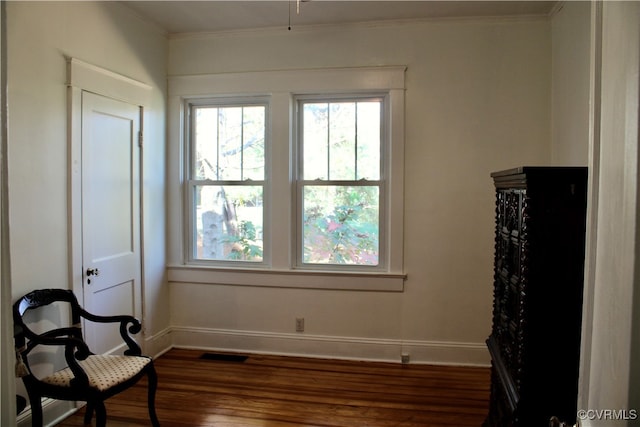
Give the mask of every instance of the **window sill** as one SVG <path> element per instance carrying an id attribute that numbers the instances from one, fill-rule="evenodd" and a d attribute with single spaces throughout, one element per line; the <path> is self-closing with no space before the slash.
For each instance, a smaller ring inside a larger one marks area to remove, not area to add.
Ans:
<path id="1" fill-rule="evenodd" d="M 167 269 L 169 282 L 216 284 L 239 286 L 252 286 L 286 288 L 339 290 L 360 291 L 396 292 L 403 292 L 406 274 L 380 273 L 364 273 L 287 270 L 237 269 L 187 265 L 169 265 Z"/>

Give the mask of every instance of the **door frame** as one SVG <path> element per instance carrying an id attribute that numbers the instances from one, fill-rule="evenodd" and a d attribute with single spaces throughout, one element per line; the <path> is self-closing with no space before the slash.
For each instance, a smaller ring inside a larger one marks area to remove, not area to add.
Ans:
<path id="1" fill-rule="evenodd" d="M 149 105 L 152 87 L 147 84 L 74 58 L 67 58 L 68 142 L 68 239 L 69 263 L 68 270 L 70 286 L 82 305 L 84 303 L 83 278 L 82 229 L 82 96 L 83 91 L 125 102 L 140 107 L 141 111 L 140 122 L 140 133 L 144 133 L 144 109 Z M 144 264 L 142 259 L 144 251 L 143 196 L 143 149 L 141 145 L 139 158 L 140 236 L 140 310 L 143 324 L 145 315 L 144 292 Z"/>
<path id="2" fill-rule="evenodd" d="M 16 402 L 15 397 L 16 393 L 15 378 L 13 368 L 13 352 L 7 350 L 13 347 L 12 290 L 10 267 L 9 222 L 7 159 L 7 116 L 8 112 L 7 99 L 7 47 L 6 2 L 0 2 L 0 9 L 0 255 L 0 346 L 5 349 L 0 356 L 0 426 L 16 426 Z"/>

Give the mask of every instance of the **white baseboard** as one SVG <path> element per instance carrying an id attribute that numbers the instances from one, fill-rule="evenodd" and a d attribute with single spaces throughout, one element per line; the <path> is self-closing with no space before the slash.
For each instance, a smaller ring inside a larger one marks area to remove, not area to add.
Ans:
<path id="1" fill-rule="evenodd" d="M 491 367 L 491 359 L 486 345 L 482 343 L 449 342 L 429 341 L 403 341 L 403 352 L 410 355 L 411 362 L 433 364 Z"/>
<path id="2" fill-rule="evenodd" d="M 54 426 L 64 419 L 76 412 L 78 408 L 74 402 L 56 400 L 48 398 L 42 398 L 43 424 L 45 427 Z M 31 409 L 29 405 L 27 408 L 18 415 L 16 422 L 17 427 L 30 427 L 32 424 Z"/>
<path id="3" fill-rule="evenodd" d="M 155 359 L 172 348 L 172 341 L 171 328 L 165 328 L 165 329 L 157 333 L 150 336 L 145 336 L 143 350 L 143 354 L 151 356 Z"/>
<path id="4" fill-rule="evenodd" d="M 490 357 L 484 343 L 433 342 L 427 341 L 406 341 L 390 339 L 369 339 L 345 337 L 229 330 L 188 327 L 175 327 L 171 329 L 172 346 L 180 348 L 206 349 L 221 351 L 327 358 L 395 362 L 401 362 L 401 354 L 409 354 L 411 363 L 480 366 L 490 366 Z"/>

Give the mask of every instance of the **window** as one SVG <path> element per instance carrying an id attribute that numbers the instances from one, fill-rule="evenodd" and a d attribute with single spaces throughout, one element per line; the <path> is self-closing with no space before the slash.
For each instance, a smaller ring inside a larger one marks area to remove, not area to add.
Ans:
<path id="1" fill-rule="evenodd" d="M 263 249 L 266 121 L 268 104 L 264 102 L 246 101 L 211 100 L 188 104 L 190 138 L 189 151 L 189 186 L 190 258 L 194 260 L 263 262 Z"/>
<path id="2" fill-rule="evenodd" d="M 385 188 L 382 177 L 384 102 L 384 96 L 366 97 L 333 97 L 327 98 L 298 98 L 298 178 L 297 182 L 298 220 L 297 240 L 299 257 L 298 263 L 303 266 L 378 267 L 382 256 L 380 249 L 382 202 L 384 198 Z"/>
<path id="3" fill-rule="evenodd" d="M 168 270 L 170 282 L 331 289 L 403 291 L 403 250 L 404 66 L 304 70 L 284 70 L 169 77 L 169 130 L 168 175 L 169 185 Z"/>

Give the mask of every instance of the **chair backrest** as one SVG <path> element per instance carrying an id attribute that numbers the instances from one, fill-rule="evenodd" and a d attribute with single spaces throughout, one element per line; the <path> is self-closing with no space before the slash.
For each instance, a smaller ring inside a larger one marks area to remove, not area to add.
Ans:
<path id="1" fill-rule="evenodd" d="M 81 316 L 81 308 L 75 296 L 71 290 L 63 289 L 39 289 L 31 292 L 25 295 L 16 301 L 13 306 L 14 339 L 17 355 L 21 357 L 20 361 L 30 370 L 26 356 L 38 345 L 32 340 L 37 337 L 40 338 L 52 338 L 64 336 L 73 337 L 82 341 L 82 330 L 80 326 Z M 40 308 L 58 302 L 68 303 L 71 310 L 71 326 L 53 329 L 44 333 L 38 334 L 32 331 L 27 325 L 24 320 L 24 315 L 28 310 Z M 23 375 L 27 375 L 29 372 L 22 371 Z"/>
<path id="2" fill-rule="evenodd" d="M 27 310 L 44 306 L 59 301 L 64 301 L 70 303 L 72 307 L 79 307 L 77 299 L 71 290 L 65 289 L 39 289 L 26 294 L 14 303 L 14 320 L 17 320 L 21 318 Z M 78 319 L 74 319 L 74 321 L 79 319 L 79 313 L 76 312 Z"/>

